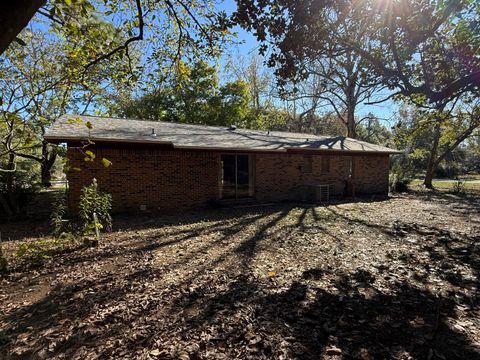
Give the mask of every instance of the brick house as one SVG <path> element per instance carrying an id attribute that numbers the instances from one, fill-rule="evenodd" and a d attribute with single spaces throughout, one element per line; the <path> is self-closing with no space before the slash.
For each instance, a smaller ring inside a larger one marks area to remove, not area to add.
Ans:
<path id="1" fill-rule="evenodd" d="M 204 206 L 211 202 L 221 201 L 232 202 L 248 199 L 259 201 L 307 200 L 316 194 L 315 189 L 320 186 L 334 196 L 345 194 L 347 179 L 351 179 L 357 194 L 388 194 L 389 155 L 398 151 L 384 147 L 344 137 L 330 137 L 307 134 L 230 128 L 85 116 L 65 115 L 52 126 L 44 137 L 51 143 L 66 143 L 68 160 L 71 169 L 67 175 L 69 187 L 68 196 L 68 205 L 71 210 L 76 209 L 82 188 L 96 178 L 101 189 L 112 194 L 114 211 L 172 210 Z M 95 161 L 84 161 L 86 149 L 95 153 Z M 111 162 L 111 166 L 105 167 L 101 162 L 102 157 Z"/>

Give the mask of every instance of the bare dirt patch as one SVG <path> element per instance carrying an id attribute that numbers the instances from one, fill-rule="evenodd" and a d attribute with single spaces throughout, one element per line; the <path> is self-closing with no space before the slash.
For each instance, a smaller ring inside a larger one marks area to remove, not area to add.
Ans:
<path id="1" fill-rule="evenodd" d="M 95 359 L 99 358 L 176 359 L 480 359 L 479 277 L 480 273 L 480 199 L 441 194 L 414 193 L 376 202 L 356 202 L 317 207 L 294 204 L 211 211 L 174 217 L 116 219 L 117 230 L 106 236 L 101 246 L 58 255 L 40 267 L 26 271 L 19 263 L 0 283 L 0 358 Z"/>

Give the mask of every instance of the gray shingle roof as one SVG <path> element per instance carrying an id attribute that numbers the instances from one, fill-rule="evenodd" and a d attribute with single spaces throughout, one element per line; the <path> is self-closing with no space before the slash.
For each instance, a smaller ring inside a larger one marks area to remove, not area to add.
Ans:
<path id="1" fill-rule="evenodd" d="M 230 130 L 226 127 L 220 127 L 162 122 L 75 115 L 63 115 L 48 130 L 45 136 L 46 140 L 52 142 L 69 142 L 83 140 L 87 138 L 95 142 L 134 143 L 157 144 L 168 144 L 180 149 L 206 149 L 256 151 L 287 151 L 292 149 L 338 151 L 349 151 L 374 153 L 398 153 L 398 151 L 385 147 L 345 137 L 332 137 L 298 133 L 241 129 Z M 156 137 L 152 136 L 152 129 L 155 129 Z"/>

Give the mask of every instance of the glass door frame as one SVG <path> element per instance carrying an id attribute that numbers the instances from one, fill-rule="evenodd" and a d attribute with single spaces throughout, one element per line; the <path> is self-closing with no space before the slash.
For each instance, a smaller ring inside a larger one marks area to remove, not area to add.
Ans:
<path id="1" fill-rule="evenodd" d="M 235 200 L 255 197 L 255 154 L 249 153 L 221 153 L 219 156 L 219 181 L 218 179 L 219 187 L 219 198 L 222 200 L 226 200 L 230 199 Z M 235 198 L 225 198 L 223 192 L 223 185 L 224 170 L 222 158 L 225 155 L 235 156 Z M 238 156 L 247 156 L 248 160 L 248 184 L 249 188 L 248 192 L 248 196 L 238 196 Z"/>

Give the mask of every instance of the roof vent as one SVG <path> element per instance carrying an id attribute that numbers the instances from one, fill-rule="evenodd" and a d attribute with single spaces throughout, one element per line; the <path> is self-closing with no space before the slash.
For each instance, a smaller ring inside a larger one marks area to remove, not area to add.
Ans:
<path id="1" fill-rule="evenodd" d="M 152 128 L 151 131 L 151 136 L 153 137 L 157 137 L 157 135 L 154 128 Z"/>
<path id="2" fill-rule="evenodd" d="M 232 130 L 230 131 L 236 130 L 236 126 L 232 124 L 232 125 L 229 126 L 228 130 Z"/>

